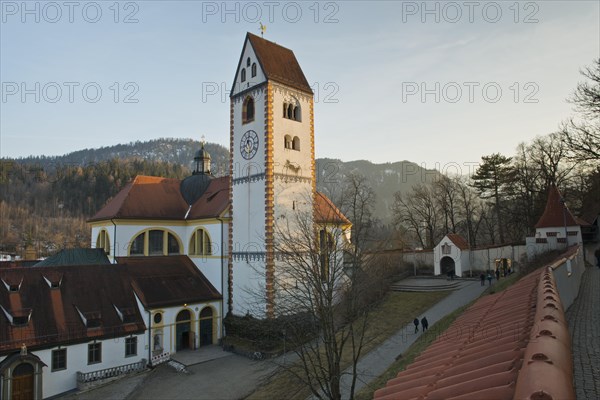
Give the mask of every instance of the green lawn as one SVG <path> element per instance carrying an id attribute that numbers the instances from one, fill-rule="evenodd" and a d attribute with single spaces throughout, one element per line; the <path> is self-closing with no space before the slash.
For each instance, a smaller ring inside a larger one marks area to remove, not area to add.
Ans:
<path id="1" fill-rule="evenodd" d="M 451 293 L 447 291 L 443 292 L 423 293 L 399 292 L 389 292 L 381 303 L 376 306 L 370 315 L 371 321 L 370 326 L 366 334 L 367 340 L 363 350 L 363 355 L 375 348 L 415 318 Z M 310 393 L 307 387 L 290 372 L 285 370 L 281 370 L 273 376 L 271 380 L 257 389 L 257 390 L 247 398 L 251 400 L 264 399 L 277 399 L 281 398 L 292 399 L 305 399 Z M 349 357 L 345 357 L 344 369 L 350 366 Z"/>

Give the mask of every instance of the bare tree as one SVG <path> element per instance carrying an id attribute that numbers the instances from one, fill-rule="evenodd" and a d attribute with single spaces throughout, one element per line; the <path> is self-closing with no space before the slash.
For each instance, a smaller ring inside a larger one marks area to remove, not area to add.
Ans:
<path id="1" fill-rule="evenodd" d="M 433 248 L 436 242 L 439 238 L 439 210 L 434 189 L 428 185 L 415 185 L 410 193 L 403 194 L 397 191 L 392 206 L 392 211 L 395 220 L 398 224 L 402 224 L 405 228 L 415 235 L 423 248 Z"/>
<path id="2" fill-rule="evenodd" d="M 575 109 L 579 114 L 580 118 L 572 118 L 563 124 L 561 129 L 562 139 L 572 152 L 571 156 L 575 161 L 582 162 L 596 161 L 600 159 L 600 58 L 595 60 L 593 65 L 581 71 L 582 75 L 590 81 L 580 82 L 569 101 L 575 105 Z"/>
<path id="3" fill-rule="evenodd" d="M 287 370 L 305 384 L 315 398 L 342 399 L 342 378 L 346 367 L 350 365 L 350 399 L 354 396 L 357 373 L 356 367 L 367 339 L 366 334 L 369 323 L 369 312 L 372 306 L 369 293 L 373 289 L 369 275 L 365 271 L 368 261 L 364 258 L 360 240 L 369 236 L 370 220 L 373 195 L 362 176 L 354 175 L 347 179 L 344 191 L 348 215 L 357 218 L 356 239 L 350 240 L 350 223 L 333 204 L 323 205 L 323 198 L 315 201 L 316 205 L 313 212 L 298 209 L 292 214 L 278 220 L 274 229 L 274 252 L 277 262 L 273 274 L 273 284 L 275 291 L 275 312 L 288 344 L 298 357 L 298 362 L 287 366 Z"/>

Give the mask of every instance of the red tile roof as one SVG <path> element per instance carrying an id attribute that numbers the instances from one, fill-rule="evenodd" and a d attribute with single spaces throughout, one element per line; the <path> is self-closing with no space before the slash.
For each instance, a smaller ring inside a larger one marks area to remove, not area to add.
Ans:
<path id="1" fill-rule="evenodd" d="M 581 224 L 577 223 L 569 209 L 561 201 L 562 197 L 557 187 L 553 185 L 549 190 L 547 203 L 544 211 L 534 228 L 562 227 L 565 226 L 577 226 Z"/>
<path id="2" fill-rule="evenodd" d="M 247 33 L 247 38 L 251 44 L 258 59 L 260 65 L 267 78 L 267 79 L 284 84 L 293 88 L 312 94 L 313 92 L 292 50 L 291 50 L 272 42 L 250 33 Z M 240 65 L 244 61 L 240 59 Z"/>
<path id="3" fill-rule="evenodd" d="M 188 256 L 159 256 L 157 257 L 117 257 L 119 266 L 123 267 L 129 274 L 133 288 L 145 307 L 152 308 L 176 305 L 182 305 L 186 303 L 195 303 L 223 299 L 220 294 L 198 269 Z"/>
<path id="4" fill-rule="evenodd" d="M 374 399 L 380 400 L 405 399 L 488 399 L 538 398 L 533 395 L 548 392 L 550 396 L 540 398 L 574 398 L 570 355 L 570 338 L 551 268 L 547 267 L 529 274 L 502 292 L 483 297 L 457 318 L 447 331 L 435 341 L 403 371 L 374 393 Z"/>
<path id="5" fill-rule="evenodd" d="M 85 342 L 91 340 L 143 332 L 145 327 L 124 269 L 114 265 L 87 265 L 83 266 L 54 266 L 34 268 L 9 268 L 0 270 L 0 279 L 8 284 L 21 282 L 19 290 L 15 292 L 9 291 L 4 284 L 0 283 L 0 304 L 12 316 L 23 316 L 31 312 L 30 321 L 22 326 L 12 325 L 4 312 L 0 309 L 0 355 L 19 349 L 23 343 L 29 348 L 46 348 L 69 343 Z M 79 314 L 79 310 L 85 315 L 94 314 L 99 317 L 100 326 L 96 328 L 86 328 Z M 131 323 L 123 323 L 113 306 L 135 310 Z M 51 283 L 60 283 L 59 288 L 51 288 L 46 279 Z"/>
<path id="6" fill-rule="evenodd" d="M 88 221 L 92 222 L 111 219 L 147 219 L 184 220 L 187 213 L 187 219 L 217 217 L 229 206 L 228 189 L 228 177 L 214 178 L 204 193 L 193 205 L 188 215 L 189 207 L 183 198 L 180 191 L 181 180 L 148 176 L 137 176 L 133 181 L 129 183 L 97 213 Z"/>
<path id="7" fill-rule="evenodd" d="M 469 249 L 469 245 L 468 243 L 461 235 L 453 233 L 450 233 L 446 235 L 460 250 L 467 250 Z"/>
<path id="8" fill-rule="evenodd" d="M 320 223 L 328 223 L 340 225 L 352 224 L 337 207 L 333 203 L 327 196 L 320 192 L 316 192 L 314 202 L 315 222 Z"/>

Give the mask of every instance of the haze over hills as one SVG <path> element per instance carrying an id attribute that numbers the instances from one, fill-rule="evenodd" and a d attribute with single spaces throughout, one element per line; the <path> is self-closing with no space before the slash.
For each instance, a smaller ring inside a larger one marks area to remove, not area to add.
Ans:
<path id="1" fill-rule="evenodd" d="M 414 163 L 407 161 L 401 161 L 390 163 L 376 164 L 363 160 L 345 162 L 335 159 L 321 158 L 317 160 L 317 188 L 331 196 L 333 200 L 346 174 L 356 172 L 364 175 L 376 194 L 375 215 L 386 223 L 390 214 L 389 208 L 397 191 L 407 192 L 416 184 L 433 182 L 440 173 L 434 170 L 427 170 Z M 34 156 L 13 160 L 20 164 L 32 166 L 49 171 L 63 167 L 84 167 L 117 159 L 123 161 L 138 161 L 166 163 L 181 166 L 183 176 L 187 175 L 193 168 L 193 159 L 195 152 L 201 148 L 201 142 L 190 139 L 158 139 L 144 142 L 139 141 L 94 149 L 85 149 L 59 156 Z M 218 144 L 206 143 L 205 148 L 211 154 L 213 174 L 217 176 L 227 175 L 229 167 L 229 150 Z M 122 186 L 127 182 L 120 182 Z M 75 186 L 71 190 L 78 190 Z"/>

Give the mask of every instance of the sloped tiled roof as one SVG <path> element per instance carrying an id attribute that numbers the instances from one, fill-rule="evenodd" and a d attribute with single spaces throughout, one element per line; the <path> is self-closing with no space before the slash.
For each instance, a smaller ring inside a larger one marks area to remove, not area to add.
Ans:
<path id="1" fill-rule="evenodd" d="M 320 192 L 316 192 L 314 200 L 315 218 L 315 222 L 320 223 L 328 223 L 340 225 L 346 225 L 351 223 L 344 215 L 333 203 L 327 196 Z"/>
<path id="2" fill-rule="evenodd" d="M 211 180 L 210 184 L 204 193 L 192 206 L 190 213 L 188 214 L 189 207 L 180 192 L 181 181 L 177 179 L 164 178 L 149 176 L 137 176 L 133 181 L 129 183 L 97 213 L 88 221 L 92 222 L 111 219 L 146 219 L 183 220 L 187 215 L 187 219 L 213 217 L 220 215 L 229 205 L 228 192 L 228 177 L 216 178 Z M 227 193 L 223 193 L 226 187 Z"/>
<path id="3" fill-rule="evenodd" d="M 569 209 L 561 201 L 562 197 L 556 186 L 552 185 L 549 190 L 547 203 L 544 211 L 534 228 L 564 227 L 562 226 L 576 226 L 580 225 L 577 223 Z"/>
<path id="4" fill-rule="evenodd" d="M 450 241 L 451 241 L 461 250 L 467 250 L 469 249 L 469 245 L 468 243 L 461 235 L 453 233 L 450 233 L 446 235 Z"/>
<path id="5" fill-rule="evenodd" d="M 374 394 L 375 400 L 436 399 L 452 400 L 465 399 L 545 399 L 574 398 L 569 334 L 551 265 L 532 272 L 502 292 L 482 297 L 453 322 L 451 326 L 403 371 Z M 578 249 L 574 246 L 560 256 L 559 261 L 552 264 L 564 263 L 565 257 L 572 257 Z"/>
<path id="6" fill-rule="evenodd" d="M 220 294 L 198 269 L 188 256 L 159 256 L 157 257 L 117 257 L 118 264 L 128 272 L 133 288 L 145 307 L 151 308 L 202 302 L 223 299 Z"/>
<path id="7" fill-rule="evenodd" d="M 538 274 L 531 274 L 501 293 L 484 297 L 478 301 L 453 322 L 447 333 L 434 342 L 404 371 L 400 372 L 396 378 L 389 381 L 386 387 L 377 391 L 374 396 L 377 400 L 422 398 L 426 399 L 449 399 L 467 395 L 474 399 L 511 399 L 515 389 L 515 384 L 533 321 L 536 284 L 538 280 Z"/>
<path id="8" fill-rule="evenodd" d="M 93 265 L 110 264 L 110 261 L 103 249 L 79 248 L 72 249 L 64 249 L 50 257 L 35 264 L 36 267 L 49 266 L 72 265 Z"/>
<path id="9" fill-rule="evenodd" d="M 29 348 L 46 348 L 69 343 L 85 342 L 91 340 L 143 332 L 145 327 L 127 278 L 125 270 L 115 265 L 86 265 L 84 266 L 48 266 L 41 268 L 14 268 L 0 269 L 0 278 L 9 285 L 13 282 L 20 283 L 19 291 L 9 291 L 4 283 L 0 283 L 0 304 L 12 316 L 27 316 L 30 312 L 30 321 L 21 327 L 12 325 L 2 309 L 0 312 L 0 355 L 20 348 L 23 343 Z M 99 317 L 100 327 L 86 328 L 78 312 Z M 124 324 L 114 308 L 115 304 L 119 308 L 135 310 L 132 321 Z M 48 282 L 60 283 L 59 288 L 51 288 Z"/>
<path id="10" fill-rule="evenodd" d="M 292 50 L 291 50 L 272 42 L 250 33 L 247 33 L 247 37 L 253 48 L 263 71 L 268 79 L 278 82 L 299 90 L 312 94 L 313 92 Z"/>

